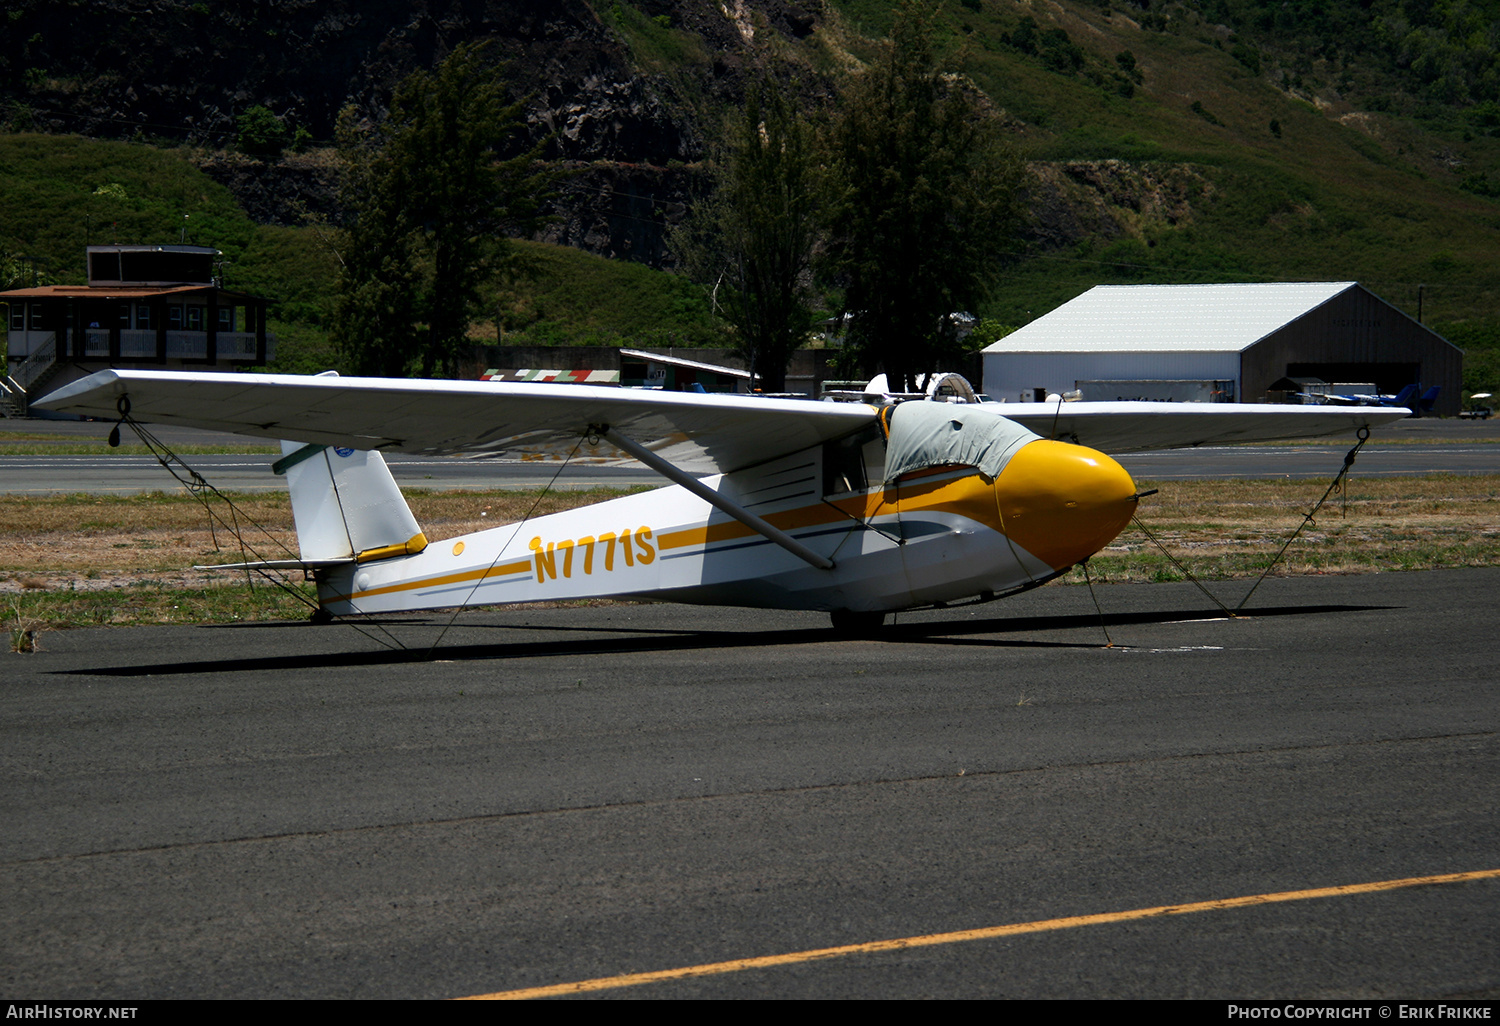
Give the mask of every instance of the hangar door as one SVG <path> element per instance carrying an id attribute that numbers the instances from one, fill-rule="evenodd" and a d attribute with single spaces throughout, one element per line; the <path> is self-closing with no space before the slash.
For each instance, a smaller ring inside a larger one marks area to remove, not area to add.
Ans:
<path id="1" fill-rule="evenodd" d="M 1379 392 L 1393 395 L 1409 384 L 1422 384 L 1421 362 L 1349 362 L 1344 363 L 1287 363 L 1287 377 L 1298 378 L 1317 378 L 1331 383 L 1346 382 L 1373 382 Z"/>

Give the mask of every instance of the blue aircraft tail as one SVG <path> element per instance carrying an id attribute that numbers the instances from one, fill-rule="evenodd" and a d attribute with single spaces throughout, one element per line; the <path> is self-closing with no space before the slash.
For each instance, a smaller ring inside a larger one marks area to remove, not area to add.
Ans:
<path id="1" fill-rule="evenodd" d="M 1416 406 L 1415 400 L 1419 386 L 1414 383 L 1406 386 L 1382 405 L 1387 405 L 1393 407 L 1405 407 L 1415 410 Z"/>

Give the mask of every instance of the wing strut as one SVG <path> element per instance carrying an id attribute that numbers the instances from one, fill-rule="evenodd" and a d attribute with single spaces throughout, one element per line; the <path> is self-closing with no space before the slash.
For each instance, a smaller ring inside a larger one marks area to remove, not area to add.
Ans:
<path id="1" fill-rule="evenodd" d="M 635 441 L 623 436 L 606 425 L 590 425 L 590 433 L 601 437 L 655 471 L 699 497 L 816 568 L 833 569 L 835 563 L 813 551 L 788 534 L 706 486 L 697 479 L 685 473 Z"/>

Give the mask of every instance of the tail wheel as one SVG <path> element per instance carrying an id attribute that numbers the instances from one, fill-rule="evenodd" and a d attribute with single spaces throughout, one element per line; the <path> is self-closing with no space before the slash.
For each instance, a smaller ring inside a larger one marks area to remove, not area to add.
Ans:
<path id="1" fill-rule="evenodd" d="M 846 610 L 835 610 L 831 612 L 832 627 L 838 634 L 850 637 L 877 637 L 881 632 L 886 614 L 882 612 L 877 612 Z"/>

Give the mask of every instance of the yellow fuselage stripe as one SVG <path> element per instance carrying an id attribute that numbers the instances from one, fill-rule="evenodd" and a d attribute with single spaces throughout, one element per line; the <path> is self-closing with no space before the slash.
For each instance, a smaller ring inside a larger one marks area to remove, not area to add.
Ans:
<path id="1" fill-rule="evenodd" d="M 883 506 L 895 512 L 895 500 L 884 498 L 886 490 L 873 490 L 863 495 L 817 503 L 768 515 L 767 521 L 786 531 L 837 521 L 847 521 L 849 516 L 861 519 L 873 517 Z M 974 471 L 966 468 L 958 478 L 903 487 L 902 511 L 906 512 L 957 507 L 978 488 L 988 495 L 991 487 Z M 483 570 L 475 570 L 405 582 L 323 599 L 327 602 L 351 601 L 379 595 L 416 590 L 530 571 L 533 560 L 527 559 Z M 658 546 L 663 550 L 710 544 L 755 535 L 753 529 L 734 521 L 723 523 L 697 526 L 664 532 L 658 536 Z M 955 512 L 980 513 L 974 518 L 999 531 L 998 518 L 992 513 L 983 517 L 984 510 L 993 508 L 992 500 L 986 508 L 981 502 L 976 510 L 953 508 Z"/>
<path id="2" fill-rule="evenodd" d="M 1275 893 L 1030 922 L 956 932 L 926 935 L 721 962 L 654 972 L 633 974 L 472 996 L 463 1000 L 512 1000 L 566 995 L 808 962 L 854 955 L 948 944 L 1166 916 L 1232 909 L 1273 903 L 1348 896 L 1414 887 L 1457 883 L 1500 878 L 1500 869 L 1485 870 Z"/>
<path id="3" fill-rule="evenodd" d="M 996 530 L 1001 528 L 993 509 L 992 486 L 973 468 L 942 467 L 928 471 L 927 475 L 954 475 L 938 481 L 912 481 L 909 477 L 900 484 L 834 500 L 828 500 L 766 515 L 765 520 L 778 528 L 788 531 L 837 522 L 848 522 L 850 518 L 866 521 L 882 512 L 907 514 L 928 511 L 957 512 L 977 520 Z M 718 542 L 751 536 L 756 533 L 751 528 L 734 521 L 659 533 L 657 542 L 662 550 Z M 984 498 L 977 504 L 971 502 L 977 495 Z"/>
<path id="4" fill-rule="evenodd" d="M 336 596 L 322 601 L 328 602 L 347 601 L 352 599 L 479 580 L 490 577 L 498 577 L 519 573 L 529 573 L 532 568 L 532 561 L 529 557 L 523 560 L 487 568 L 422 579 L 359 592 L 346 596 Z"/>

